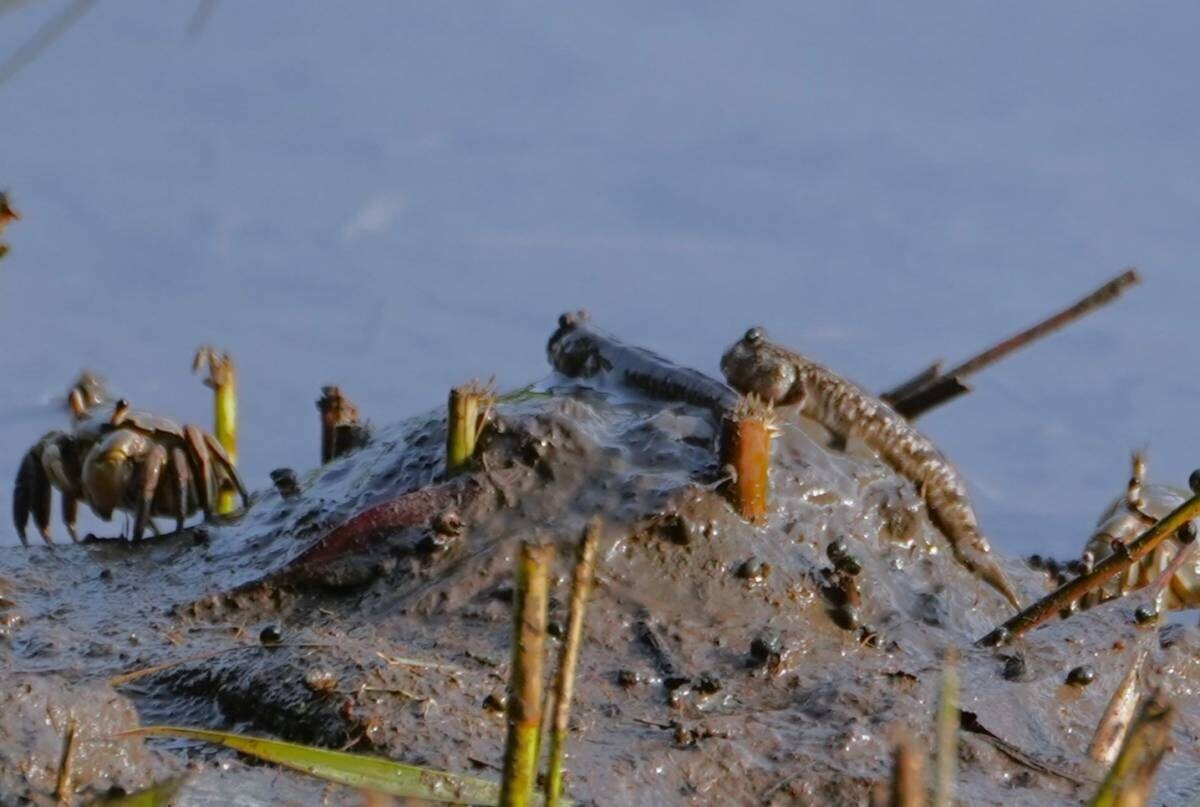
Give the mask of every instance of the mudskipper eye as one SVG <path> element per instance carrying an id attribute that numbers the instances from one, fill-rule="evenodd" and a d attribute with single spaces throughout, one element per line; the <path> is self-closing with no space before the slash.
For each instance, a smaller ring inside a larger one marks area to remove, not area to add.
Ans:
<path id="1" fill-rule="evenodd" d="M 744 336 L 745 341 L 752 344 L 762 341 L 764 337 L 764 333 L 761 327 L 756 326 L 749 329 Z"/>

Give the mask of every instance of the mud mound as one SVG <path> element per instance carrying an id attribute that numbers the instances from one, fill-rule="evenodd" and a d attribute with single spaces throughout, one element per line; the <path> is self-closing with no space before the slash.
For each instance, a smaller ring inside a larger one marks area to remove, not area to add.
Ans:
<path id="1" fill-rule="evenodd" d="M 1184 694 L 1200 685 L 1193 628 L 1134 625 L 1127 603 L 1115 602 L 1035 632 L 1013 646 L 992 650 L 971 643 L 1012 613 L 1002 598 L 956 563 L 913 487 L 860 445 L 834 450 L 825 431 L 780 409 L 767 523 L 753 527 L 736 516 L 716 491 L 715 424 L 707 407 L 627 398 L 557 379 L 537 397 L 500 405 L 472 472 L 453 481 L 438 480 L 444 421 L 421 417 L 380 432 L 369 446 L 303 477 L 299 494 L 260 493 L 243 519 L 136 545 L 107 543 L 9 554 L 0 565 L 21 618 L 0 648 L 6 664 L 30 671 L 58 669 L 63 686 L 153 665 L 174 665 L 121 685 L 146 720 L 268 732 L 291 739 L 370 750 L 404 761 L 493 776 L 501 761 L 514 554 L 521 539 L 560 543 L 557 597 L 551 604 L 552 636 L 565 620 L 566 547 L 595 512 L 605 517 L 596 589 L 589 607 L 573 712 L 568 789 L 577 800 L 609 804 L 734 803 L 863 803 L 888 770 L 893 731 L 900 726 L 931 743 L 940 652 L 957 646 L 964 684 L 960 795 L 972 804 L 1077 804 L 1101 774 L 1084 754 L 1093 728 L 1133 653 L 1144 647 L 1150 654 L 1148 680 L 1181 695 L 1176 747 L 1160 777 L 1160 794 L 1180 797 L 1197 790 L 1195 745 L 1186 739 L 1198 714 Z M 1004 560 L 1005 571 L 1028 600 L 1045 592 L 1045 575 Z M 388 518 L 338 530 L 354 513 L 391 500 Z M 1066 672 L 1084 662 L 1096 668 L 1096 681 L 1086 688 L 1065 685 Z M 225 784 L 250 799 L 256 786 L 228 773 Z M 0 779 L 7 794 L 29 794 L 28 780 Z M 265 627 L 282 637 L 278 645 L 260 642 Z M 17 746 L 3 734 L 0 754 L 15 755 Z"/>

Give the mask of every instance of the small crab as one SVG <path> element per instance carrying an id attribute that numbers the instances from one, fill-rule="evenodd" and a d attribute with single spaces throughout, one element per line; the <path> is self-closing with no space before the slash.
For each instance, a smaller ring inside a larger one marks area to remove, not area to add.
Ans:
<path id="1" fill-rule="evenodd" d="M 1146 465 L 1142 452 L 1132 454 L 1132 471 L 1126 493 L 1111 504 L 1100 518 L 1095 531 L 1086 544 L 1083 559 L 1085 567 L 1099 562 L 1132 541 L 1191 497 L 1193 493 L 1169 485 L 1144 482 Z M 1157 549 L 1104 587 L 1101 592 L 1101 597 L 1114 597 L 1149 584 L 1164 572 L 1183 547 L 1177 536 L 1172 536 L 1159 545 Z M 1183 561 L 1162 591 L 1162 604 L 1170 610 L 1200 606 L 1200 552 Z M 1200 528 L 1200 518 L 1183 527 L 1195 538 L 1194 528 Z"/>
<path id="2" fill-rule="evenodd" d="M 76 420 L 73 430 L 47 432 L 25 455 L 14 483 L 13 519 L 23 544 L 28 545 L 24 530 L 31 514 L 45 542 L 50 543 L 51 486 L 59 490 L 62 497 L 62 515 L 72 540 L 77 540 L 75 525 L 78 501 L 85 501 L 99 517 L 107 521 L 118 508 L 134 514 L 133 537 L 140 540 L 147 525 L 156 532 L 153 517 L 174 517 L 179 529 L 187 518 L 199 510 L 210 518 L 220 485 L 232 483 L 246 504 L 249 496 L 231 461 L 217 440 L 194 425 L 181 426 L 170 420 L 131 409 L 125 399 L 89 411 L 76 389 L 69 398 Z"/>

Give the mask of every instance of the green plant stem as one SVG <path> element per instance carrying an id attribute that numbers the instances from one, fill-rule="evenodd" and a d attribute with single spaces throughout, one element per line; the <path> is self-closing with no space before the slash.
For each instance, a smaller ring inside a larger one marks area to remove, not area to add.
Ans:
<path id="1" fill-rule="evenodd" d="M 544 655 L 548 597 L 548 580 L 554 554 L 553 545 L 536 546 L 522 542 L 515 575 L 514 598 L 514 628 L 507 712 L 508 726 L 499 803 L 503 807 L 524 807 L 532 803 L 536 777 L 542 704 Z"/>
<path id="2" fill-rule="evenodd" d="M 234 466 L 237 462 L 237 416 L 236 371 L 233 361 L 227 353 L 220 352 L 211 347 L 202 347 L 196 351 L 193 363 L 193 371 L 207 367 L 209 374 L 204 383 L 213 390 L 214 410 L 214 435 Z M 235 508 L 235 488 L 230 482 L 222 483 L 218 496 L 216 512 L 221 515 L 232 513 Z"/>
<path id="3" fill-rule="evenodd" d="M 448 400 L 448 411 L 446 465 L 447 474 L 455 474 L 469 467 L 483 423 L 484 417 L 494 397 L 489 386 L 474 382 L 451 389 Z"/>
<path id="4" fill-rule="evenodd" d="M 933 807 L 950 807 L 953 803 L 957 769 L 957 748 L 959 724 L 957 652 L 949 647 L 944 654 L 936 723 L 936 774 Z"/>

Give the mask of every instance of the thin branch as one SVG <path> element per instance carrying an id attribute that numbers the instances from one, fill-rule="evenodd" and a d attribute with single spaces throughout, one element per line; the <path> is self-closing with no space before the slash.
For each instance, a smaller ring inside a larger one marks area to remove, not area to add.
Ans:
<path id="1" fill-rule="evenodd" d="M 95 4 L 96 0 L 75 0 L 36 32 L 27 42 L 12 53 L 0 64 L 0 85 L 5 84 L 46 51 L 64 34 Z"/>
<path id="2" fill-rule="evenodd" d="M 1006 643 L 1039 625 L 1147 556 L 1181 527 L 1200 513 L 1200 493 L 1185 502 L 1125 547 L 1126 551 L 1114 552 L 1088 573 L 1071 580 L 1025 609 L 979 640 L 976 644 L 990 646 Z"/>
<path id="3" fill-rule="evenodd" d="M 1016 350 L 1056 331 L 1087 314 L 1114 301 L 1128 288 L 1140 282 L 1140 277 L 1136 269 L 1131 268 L 1106 283 L 1077 302 L 1030 327 L 1000 342 L 941 374 L 930 377 L 930 371 L 938 365 L 927 368 L 912 378 L 883 393 L 880 397 L 892 404 L 895 409 L 911 419 L 969 390 L 962 381 L 967 377 L 993 364 Z"/>

